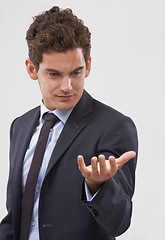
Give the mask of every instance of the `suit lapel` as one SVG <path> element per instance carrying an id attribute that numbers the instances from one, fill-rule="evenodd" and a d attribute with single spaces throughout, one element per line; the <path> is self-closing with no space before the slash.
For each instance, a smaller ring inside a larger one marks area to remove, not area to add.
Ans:
<path id="1" fill-rule="evenodd" d="M 15 167 L 15 171 L 13 180 L 13 184 L 18 184 L 18 179 L 22 178 L 22 170 L 23 160 L 27 149 L 29 144 L 35 128 L 37 124 L 39 117 L 40 113 L 40 109 L 39 107 L 35 109 L 34 109 L 32 113 L 33 114 L 29 114 L 28 117 L 23 117 L 18 127 L 21 126 L 21 130 L 17 131 L 19 135 L 17 141 L 17 151 L 13 160 L 14 160 Z M 19 122 L 19 119 L 18 120 Z"/>
<path id="2" fill-rule="evenodd" d="M 32 112 L 24 115 L 24 116 L 17 120 L 18 121 L 13 127 L 13 131 L 15 131 L 16 139 L 11 140 L 15 146 L 16 152 L 11 154 L 12 156 L 12 160 L 11 164 L 14 164 L 14 170 L 13 174 L 10 173 L 10 177 L 12 175 L 12 188 L 14 193 L 12 195 L 13 214 L 15 229 L 18 229 L 17 235 L 19 234 L 19 230 L 18 226 L 20 225 L 21 207 L 21 198 L 22 190 L 21 192 L 22 186 L 22 168 L 24 157 L 25 154 L 29 144 L 31 138 L 38 121 L 40 113 L 40 109 L 39 107 L 35 109 L 31 111 Z"/>
<path id="3" fill-rule="evenodd" d="M 51 157 L 47 170 L 46 175 L 47 175 L 54 165 L 66 150 L 67 150 L 74 140 L 86 126 L 87 124 L 85 117 L 87 115 L 91 113 L 92 111 L 92 103 L 93 99 L 84 91 L 84 93 L 81 99 L 72 112 L 66 123 L 62 132 L 58 140 Z"/>

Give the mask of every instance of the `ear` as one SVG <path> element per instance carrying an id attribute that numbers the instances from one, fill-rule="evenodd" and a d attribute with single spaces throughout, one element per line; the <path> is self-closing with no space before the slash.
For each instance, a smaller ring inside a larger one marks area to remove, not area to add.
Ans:
<path id="1" fill-rule="evenodd" d="M 91 57 L 90 57 L 86 65 L 86 73 L 85 78 L 89 76 L 91 68 Z"/>
<path id="2" fill-rule="evenodd" d="M 29 75 L 31 79 L 36 80 L 38 79 L 38 77 L 36 69 L 32 61 L 28 58 L 27 58 L 25 62 L 26 67 L 28 74 Z"/>

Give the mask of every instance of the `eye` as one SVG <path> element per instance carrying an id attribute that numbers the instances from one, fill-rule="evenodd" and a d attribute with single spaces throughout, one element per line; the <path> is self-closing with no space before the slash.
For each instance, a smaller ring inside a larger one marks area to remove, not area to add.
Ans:
<path id="1" fill-rule="evenodd" d="M 59 74 L 55 72 L 50 72 L 47 74 L 51 77 L 55 77 L 59 76 Z"/>
<path id="2" fill-rule="evenodd" d="M 74 76 L 77 76 L 81 74 L 81 71 L 75 71 L 71 74 Z"/>

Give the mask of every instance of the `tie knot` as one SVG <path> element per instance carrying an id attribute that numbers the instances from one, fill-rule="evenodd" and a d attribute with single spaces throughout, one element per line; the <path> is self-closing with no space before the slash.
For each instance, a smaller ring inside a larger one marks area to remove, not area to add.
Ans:
<path id="1" fill-rule="evenodd" d="M 49 121 L 52 122 L 52 128 L 58 120 L 59 120 L 57 116 L 55 114 L 51 113 L 46 113 L 44 116 L 44 120 L 45 122 Z"/>

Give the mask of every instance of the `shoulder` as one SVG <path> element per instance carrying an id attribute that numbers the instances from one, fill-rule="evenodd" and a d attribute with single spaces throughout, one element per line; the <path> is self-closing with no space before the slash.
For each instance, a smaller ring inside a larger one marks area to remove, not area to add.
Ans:
<path id="1" fill-rule="evenodd" d="M 10 130 L 10 134 L 12 133 L 14 128 L 23 128 L 27 126 L 29 122 L 33 120 L 34 119 L 39 119 L 40 113 L 40 106 L 38 106 L 28 111 L 22 115 L 17 117 L 17 118 L 14 119 L 11 125 Z"/>
<path id="2" fill-rule="evenodd" d="M 105 104 L 95 99 L 93 99 L 93 112 L 96 117 L 97 115 L 97 118 L 105 120 L 103 121 L 108 123 L 106 124 L 112 124 L 110 125 L 116 124 L 114 125 L 126 122 L 128 123 L 128 122 L 133 124 L 133 122 L 131 118 L 127 116 L 123 113 L 113 108 L 112 107 Z"/>
<path id="3" fill-rule="evenodd" d="M 91 111 L 88 111 L 90 114 L 86 116 L 92 121 L 99 124 L 99 123 L 103 123 L 101 125 L 112 127 L 114 127 L 120 125 L 126 125 L 124 126 L 130 125 L 134 127 L 135 127 L 135 125 L 132 119 L 128 116 L 127 116 L 123 113 L 97 100 L 92 97 L 85 91 L 84 93 L 84 97 L 85 99 L 83 109 L 84 107 L 85 111 L 90 108 Z"/>
<path id="4" fill-rule="evenodd" d="M 35 114 L 40 112 L 40 106 L 38 106 L 28 111 L 20 116 L 18 117 L 21 118 L 25 118 L 33 116 Z"/>
<path id="5" fill-rule="evenodd" d="M 113 155 L 117 157 L 124 153 L 124 152 L 132 150 L 136 152 L 137 154 L 138 148 L 138 139 L 137 130 L 136 126 L 134 122 L 130 117 L 125 115 L 117 110 L 94 99 L 93 102 L 93 114 L 94 112 L 93 121 L 97 121 L 97 133 L 100 132 L 101 134 L 99 144 L 104 147 L 107 146 L 107 150 L 110 144 L 112 144 L 113 154 Z"/>
<path id="6" fill-rule="evenodd" d="M 82 113 L 92 113 L 98 117 L 103 115 L 104 116 L 108 116 L 113 118 L 114 117 L 124 117 L 124 114 L 123 114 L 110 106 L 107 105 L 101 102 L 96 99 L 93 98 L 89 93 L 84 90 L 84 92 L 81 100 L 78 105 L 77 103 L 77 108 L 79 108 L 80 109 Z"/>
<path id="7" fill-rule="evenodd" d="M 15 122 L 20 121 L 25 121 L 23 120 L 28 119 L 32 117 L 37 114 L 40 114 L 40 106 L 38 106 L 28 111 L 20 116 L 19 116 L 12 122 L 14 122 L 17 121 Z"/>
<path id="8" fill-rule="evenodd" d="M 126 116 L 125 115 L 117 110 L 108 105 L 105 104 L 101 102 L 96 99 L 93 99 L 93 111 L 96 111 L 98 115 L 99 114 L 103 114 L 103 113 L 109 116 L 113 117 L 117 117 L 121 118 Z"/>

